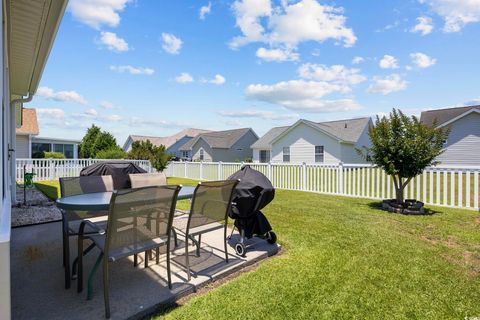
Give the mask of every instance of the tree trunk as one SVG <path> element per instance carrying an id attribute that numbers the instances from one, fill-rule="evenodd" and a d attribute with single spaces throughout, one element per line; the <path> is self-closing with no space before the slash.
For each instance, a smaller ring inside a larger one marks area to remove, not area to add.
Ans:
<path id="1" fill-rule="evenodd" d="M 402 178 L 400 177 L 398 177 L 398 183 L 395 183 L 396 200 L 397 204 L 403 204 L 404 202 L 404 190 L 405 186 L 402 182 Z"/>

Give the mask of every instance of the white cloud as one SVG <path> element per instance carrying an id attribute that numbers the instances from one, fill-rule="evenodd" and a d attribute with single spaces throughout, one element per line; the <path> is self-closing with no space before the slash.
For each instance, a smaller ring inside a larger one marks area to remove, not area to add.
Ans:
<path id="1" fill-rule="evenodd" d="M 267 43 L 274 48 L 281 47 L 291 49 L 295 48 L 300 42 L 311 41 L 323 42 L 332 39 L 348 48 L 354 45 L 357 39 L 352 30 L 346 27 L 346 18 L 343 14 L 343 9 L 337 7 L 322 5 L 317 0 L 302 0 L 291 4 L 287 1 L 281 1 L 281 6 L 273 8 L 270 0 L 236 0 L 232 6 L 236 19 L 236 24 L 243 34 L 232 39 L 230 43 L 230 48 L 237 48 L 248 43 L 257 42 Z"/>
<path id="2" fill-rule="evenodd" d="M 254 84 L 247 86 L 246 93 L 247 98 L 280 105 L 286 108 L 297 111 L 314 112 L 346 111 L 359 109 L 360 107 L 356 102 L 351 99 L 327 100 L 321 100 L 325 95 L 336 92 L 341 92 L 344 88 L 340 85 L 323 81 L 290 80 L 277 83 L 272 85 Z"/>
<path id="3" fill-rule="evenodd" d="M 98 112 L 95 109 L 91 108 L 86 110 L 85 110 L 84 114 L 88 116 L 90 116 L 94 117 L 98 116 Z"/>
<path id="4" fill-rule="evenodd" d="M 206 15 L 211 13 L 211 2 L 209 2 L 208 5 L 204 6 L 201 7 L 199 13 L 199 18 L 202 20 L 204 20 Z"/>
<path id="5" fill-rule="evenodd" d="M 121 65 L 117 66 L 113 65 L 111 67 L 110 65 L 110 70 L 120 73 L 128 72 L 129 73 L 133 75 L 153 75 L 155 71 L 151 68 L 141 67 L 135 67 L 128 65 Z"/>
<path id="6" fill-rule="evenodd" d="M 115 122 L 119 122 L 119 121 L 123 120 L 123 117 L 122 117 L 118 115 L 109 115 L 104 117 L 104 119 L 107 121 Z"/>
<path id="7" fill-rule="evenodd" d="M 107 47 L 109 50 L 117 52 L 124 52 L 129 51 L 129 46 L 127 42 L 123 39 L 119 37 L 114 33 L 110 32 L 101 32 L 99 42 Z"/>
<path id="8" fill-rule="evenodd" d="M 162 33 L 162 47 L 167 53 L 174 54 L 179 54 L 183 43 L 183 41 L 172 34 L 168 33 Z"/>
<path id="9" fill-rule="evenodd" d="M 176 77 L 175 76 L 175 81 L 179 83 L 185 84 L 186 83 L 190 83 L 194 81 L 194 78 L 188 73 L 184 72 L 182 73 Z"/>
<path id="10" fill-rule="evenodd" d="M 247 110 L 245 111 L 222 111 L 218 112 L 221 116 L 233 118 L 257 118 L 265 120 L 288 120 L 300 118 L 298 114 L 279 114 L 275 112 L 270 111 L 256 110 Z"/>
<path id="11" fill-rule="evenodd" d="M 429 4 L 433 11 L 439 15 L 444 19 L 445 23 L 443 28 L 444 32 L 458 32 L 467 24 L 480 22 L 480 0 L 419 0 L 420 2 Z"/>
<path id="12" fill-rule="evenodd" d="M 382 69 L 394 69 L 398 68 L 398 65 L 397 60 L 394 56 L 388 55 L 384 55 L 384 57 L 380 60 L 379 65 Z"/>
<path id="13" fill-rule="evenodd" d="M 295 61 L 299 59 L 299 54 L 296 52 L 291 51 L 293 50 L 283 49 L 268 49 L 261 47 L 256 52 L 256 56 L 266 61 L 273 61 L 277 62 L 290 61 Z"/>
<path id="14" fill-rule="evenodd" d="M 41 97 L 57 101 L 66 102 L 73 102 L 85 105 L 87 102 L 85 98 L 75 91 L 61 91 L 55 92 L 52 88 L 46 87 L 39 87 L 36 94 Z"/>
<path id="15" fill-rule="evenodd" d="M 131 0 L 70 0 L 68 8 L 74 18 L 79 21 L 93 28 L 98 29 L 103 25 L 106 25 L 110 27 L 117 27 L 120 22 L 120 17 L 118 13 L 124 10 L 126 5 Z"/>
<path id="16" fill-rule="evenodd" d="M 383 78 L 379 77 L 374 77 L 372 83 L 367 90 L 367 92 L 374 93 L 379 93 L 385 95 L 389 94 L 393 92 L 405 90 L 407 86 L 407 82 L 401 78 L 401 76 L 397 74 L 393 74 Z"/>
<path id="17" fill-rule="evenodd" d="M 99 103 L 100 107 L 101 107 L 105 109 L 114 109 L 115 107 L 116 106 L 112 103 L 108 101 L 102 101 Z"/>
<path id="18" fill-rule="evenodd" d="M 54 108 L 36 108 L 36 111 L 40 118 L 48 118 L 59 119 L 61 120 L 65 118 L 65 113 L 62 109 Z"/>
<path id="19" fill-rule="evenodd" d="M 410 31 L 414 33 L 418 33 L 417 32 L 421 33 L 421 35 L 425 35 L 430 34 L 433 30 L 434 27 L 431 18 L 426 16 L 421 16 L 416 18 L 417 22 L 417 23 Z"/>
<path id="20" fill-rule="evenodd" d="M 365 60 L 364 58 L 359 56 L 355 56 L 352 60 L 352 64 L 354 64 L 354 65 L 363 63 Z"/>
<path id="21" fill-rule="evenodd" d="M 437 59 L 432 58 L 427 55 L 423 53 L 417 52 L 418 53 L 414 53 L 410 54 L 411 59 L 413 64 L 420 68 L 428 68 L 436 64 Z"/>
<path id="22" fill-rule="evenodd" d="M 329 67 L 324 65 L 318 64 L 307 63 L 300 66 L 297 71 L 299 76 L 304 79 L 312 80 L 329 82 L 337 84 L 343 87 L 342 91 L 350 91 L 349 86 L 359 84 L 367 79 L 365 76 L 361 75 L 359 69 L 350 69 L 342 65 L 333 65 Z"/>
<path id="23" fill-rule="evenodd" d="M 209 83 L 217 85 L 221 85 L 225 83 L 226 81 L 225 77 L 219 74 L 216 74 L 214 78 L 210 80 L 206 79 L 203 79 L 202 82 L 205 83 Z"/>

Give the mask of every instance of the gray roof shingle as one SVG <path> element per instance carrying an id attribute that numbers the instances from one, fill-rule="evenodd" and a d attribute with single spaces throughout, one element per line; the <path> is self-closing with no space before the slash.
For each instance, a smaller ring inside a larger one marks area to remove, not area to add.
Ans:
<path id="1" fill-rule="evenodd" d="M 321 122 L 315 122 L 303 119 L 301 120 L 329 134 L 339 140 L 353 143 L 357 142 L 366 127 L 370 121 L 370 117 L 365 117 L 363 118 L 350 119 Z M 271 143 L 284 132 L 292 126 L 286 126 L 284 127 L 276 127 L 271 129 L 255 143 L 250 147 L 258 149 L 267 149 L 271 148 Z"/>
<path id="2" fill-rule="evenodd" d="M 464 107 L 450 108 L 433 110 L 425 111 L 421 113 L 420 121 L 427 125 L 432 126 L 435 120 L 438 121 L 435 123 L 439 126 L 453 119 L 470 110 L 475 109 L 480 110 L 480 104 L 475 106 L 466 106 Z"/>
<path id="3" fill-rule="evenodd" d="M 186 136 L 190 137 L 194 137 L 201 133 L 210 132 L 207 130 L 192 128 L 187 128 L 173 135 L 164 137 L 147 136 L 135 135 L 128 136 L 134 141 L 145 141 L 150 140 L 151 143 L 156 146 L 164 145 L 167 149 L 168 148 L 180 139 Z M 126 144 L 128 142 L 128 138 Z"/>
<path id="4" fill-rule="evenodd" d="M 244 135 L 251 129 L 249 128 L 240 128 L 242 129 L 237 129 L 221 131 L 214 131 L 210 132 L 202 133 L 198 135 L 193 139 L 192 139 L 182 146 L 181 145 L 180 150 L 185 151 L 191 150 L 194 145 L 200 138 L 206 141 L 211 148 L 219 148 L 228 149 Z"/>

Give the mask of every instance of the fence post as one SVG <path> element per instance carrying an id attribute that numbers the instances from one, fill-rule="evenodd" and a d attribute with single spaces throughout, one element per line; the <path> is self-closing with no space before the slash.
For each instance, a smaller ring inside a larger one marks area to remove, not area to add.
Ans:
<path id="1" fill-rule="evenodd" d="M 343 182 L 343 164 L 344 163 L 340 162 L 338 167 L 339 171 L 338 177 L 339 179 L 338 186 L 338 190 L 339 194 L 343 194 L 343 187 L 344 189 Z"/>
<path id="2" fill-rule="evenodd" d="M 187 163 L 185 160 L 184 165 L 184 178 L 187 178 Z"/>
<path id="3" fill-rule="evenodd" d="M 222 168 L 222 163 L 220 160 L 217 165 L 217 180 L 222 180 L 221 172 Z"/>
<path id="4" fill-rule="evenodd" d="M 200 162 L 199 174 L 200 180 L 203 180 L 203 161 Z"/>
<path id="5" fill-rule="evenodd" d="M 49 160 L 49 174 L 50 180 L 55 180 L 55 174 L 54 169 L 55 171 L 53 160 L 51 157 Z"/>
<path id="6" fill-rule="evenodd" d="M 267 169 L 268 178 L 271 182 L 272 180 L 272 169 L 271 162 L 268 162 Z"/>
<path id="7" fill-rule="evenodd" d="M 308 174 L 306 164 L 304 161 L 302 164 L 303 179 L 302 184 L 302 190 L 305 191 L 307 190 L 307 180 Z"/>

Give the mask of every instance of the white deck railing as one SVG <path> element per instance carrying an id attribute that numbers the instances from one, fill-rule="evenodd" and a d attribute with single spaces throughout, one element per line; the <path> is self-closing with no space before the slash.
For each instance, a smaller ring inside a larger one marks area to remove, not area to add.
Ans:
<path id="1" fill-rule="evenodd" d="M 378 199 L 395 198 L 393 180 L 383 170 L 368 164 L 295 164 L 273 163 L 247 163 L 253 168 L 265 174 L 272 182 L 275 187 L 281 189 L 296 190 L 355 197 Z M 419 200 L 427 204 L 434 205 L 465 208 L 479 210 L 479 183 L 480 166 L 440 166 L 428 168 L 420 175 L 411 180 L 405 190 L 405 197 Z M 180 177 L 201 180 L 222 180 L 227 178 L 242 167 L 243 163 L 201 162 L 171 162 L 166 170 L 167 176 Z"/>
<path id="2" fill-rule="evenodd" d="M 16 159 L 16 181 L 23 181 L 24 169 L 25 167 L 27 172 L 35 172 L 34 181 L 41 181 L 58 179 L 60 177 L 68 177 L 79 176 L 82 169 L 87 166 L 102 161 L 112 161 L 112 159 Z M 144 169 L 148 172 L 153 172 L 154 170 L 151 165 L 149 160 L 126 160 L 136 164 Z"/>

